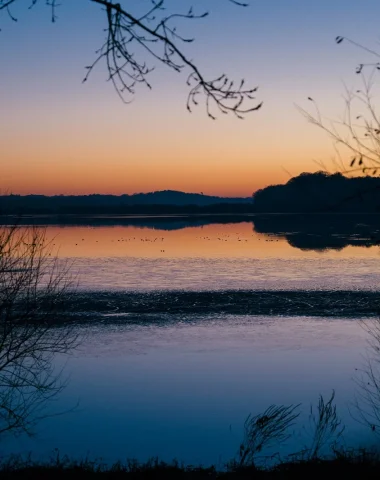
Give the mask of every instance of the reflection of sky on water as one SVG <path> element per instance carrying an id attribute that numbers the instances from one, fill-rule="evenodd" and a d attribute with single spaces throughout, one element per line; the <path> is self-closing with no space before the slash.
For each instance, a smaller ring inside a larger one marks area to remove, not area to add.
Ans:
<path id="1" fill-rule="evenodd" d="M 129 226 L 49 226 L 47 232 L 55 247 L 59 249 L 60 257 L 126 257 L 149 258 L 305 258 L 358 258 L 378 257 L 380 249 L 367 238 L 365 242 L 354 229 L 350 231 L 345 230 L 340 234 L 333 231 L 319 231 L 317 226 L 314 232 L 300 232 L 298 223 L 294 225 L 295 230 L 289 231 L 276 224 L 265 222 L 261 219 L 259 225 L 263 232 L 256 231 L 252 221 L 224 224 L 211 224 L 200 226 L 184 225 L 177 229 L 170 229 L 159 223 L 154 227 Z M 312 250 L 313 238 L 332 239 L 338 237 L 347 241 L 347 246 L 341 250 L 327 249 Z M 301 250 L 287 241 L 301 234 L 310 238 L 311 246 L 309 250 Z M 363 240 L 360 246 L 356 246 L 354 242 Z"/>
<path id="2" fill-rule="evenodd" d="M 304 403 L 303 414 L 290 450 L 302 449 L 310 438 L 301 425 L 306 425 L 310 402 L 316 404 L 320 393 L 327 399 L 333 388 L 343 418 L 348 427 L 345 436 L 348 446 L 368 442 L 368 431 L 350 417 L 347 406 L 353 401 L 356 387 L 353 379 L 362 365 L 365 351 L 365 334 L 355 320 L 339 319 L 212 315 L 200 319 L 194 309 L 192 316 L 172 314 L 168 323 L 116 325 L 82 327 L 86 333 L 85 342 L 68 362 L 69 386 L 51 408 L 63 412 L 81 402 L 73 412 L 48 419 L 40 424 L 35 439 L 10 439 L 0 447 L 0 451 L 27 452 L 31 450 L 37 455 L 45 456 L 55 448 L 74 456 L 102 457 L 108 461 L 130 457 L 145 459 L 157 455 L 164 460 L 179 459 L 189 463 L 220 463 L 229 459 L 236 453 L 241 438 L 243 421 L 248 414 L 265 410 L 272 403 Z M 78 271 L 81 290 L 222 290 L 226 289 L 297 290 L 378 290 L 380 278 L 379 247 L 349 246 L 340 250 L 302 250 L 288 244 L 289 236 L 298 232 L 287 232 L 287 236 L 255 232 L 251 221 L 236 224 L 208 225 L 171 230 L 124 226 L 48 226 L 47 235 L 59 252 L 60 257 L 74 260 L 74 271 Z"/>
<path id="3" fill-rule="evenodd" d="M 304 256 L 305 252 L 336 256 L 369 256 L 364 251 L 380 245 L 380 214 L 341 214 L 334 213 L 310 214 L 256 214 L 142 215 L 62 215 L 48 215 L 16 217 L 0 216 L 0 224 L 39 225 L 49 226 L 48 236 L 52 239 L 55 246 L 61 245 L 63 256 L 75 256 L 98 257 L 102 256 L 175 257 L 241 256 L 245 257 L 280 256 Z"/>
<path id="4" fill-rule="evenodd" d="M 165 460 L 176 458 L 193 463 L 218 463 L 232 457 L 238 448 L 244 419 L 248 414 L 265 410 L 272 403 L 304 403 L 301 423 L 305 423 L 311 402 L 316 403 L 321 392 L 326 398 L 334 388 L 340 411 L 347 425 L 346 440 L 348 444 L 368 441 L 371 435 L 348 414 L 347 406 L 354 398 L 356 369 L 362 366 L 366 343 L 365 334 L 356 321 L 340 319 L 333 320 L 300 318 L 224 316 L 166 325 L 88 327 L 86 341 L 69 362 L 70 384 L 53 408 L 66 410 L 80 401 L 78 409 L 71 413 L 44 421 L 38 429 L 38 436 L 31 440 L 26 439 L 10 440 L 3 448 L 25 452 L 32 449 L 39 455 L 45 455 L 54 448 L 75 456 L 100 456 L 109 461 L 127 457 L 143 459 L 156 455 Z M 290 449 L 302 448 L 308 441 L 307 433 L 299 425 Z"/>
<path id="5" fill-rule="evenodd" d="M 74 271 L 79 273 L 80 289 L 124 289 L 128 290 L 185 289 L 199 290 L 220 289 L 357 289 L 373 290 L 378 288 L 380 277 L 379 246 L 348 246 L 341 250 L 304 250 L 291 246 L 285 238 L 280 235 L 261 234 L 254 231 L 252 223 L 244 222 L 235 224 L 213 224 L 200 227 L 189 227 L 178 230 L 163 230 L 130 226 L 85 227 L 81 226 L 48 226 L 47 237 L 52 240 L 53 248 L 59 248 L 59 257 L 75 259 Z"/>
<path id="6" fill-rule="evenodd" d="M 270 241 L 269 237 L 255 233 L 251 222 L 244 222 L 239 224 L 213 225 L 207 225 L 199 227 L 189 227 L 177 230 L 162 230 L 158 228 L 147 228 L 131 226 L 84 227 L 80 226 L 48 226 L 48 235 L 59 248 L 60 256 L 71 257 L 89 257 L 93 258 L 106 257 L 169 258 L 247 257 L 251 258 L 282 255 L 291 250 L 286 241 Z"/>
<path id="7" fill-rule="evenodd" d="M 169 290 L 176 289 L 209 290 L 245 289 L 256 290 L 339 290 L 378 290 L 380 283 L 380 263 L 378 258 L 358 259 L 353 258 L 339 259 L 323 258 L 319 259 L 301 258 L 294 259 L 286 258 L 267 258 L 261 259 L 239 258 L 196 258 L 184 259 L 178 258 L 156 259 L 135 258 L 103 258 L 95 259 L 81 258 L 75 259 L 73 271 L 79 273 L 79 287 L 85 290 Z"/>

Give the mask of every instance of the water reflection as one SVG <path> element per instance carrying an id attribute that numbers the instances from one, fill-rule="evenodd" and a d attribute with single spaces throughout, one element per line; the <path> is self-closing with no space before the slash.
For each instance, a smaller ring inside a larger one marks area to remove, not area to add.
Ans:
<path id="1" fill-rule="evenodd" d="M 210 218 L 163 217 L 115 218 L 91 217 L 82 225 L 53 224 L 47 225 L 47 237 L 61 259 L 74 259 L 74 273 L 78 273 L 80 288 L 86 290 L 127 290 L 142 291 L 187 289 L 192 291 L 244 289 L 251 290 L 379 290 L 380 272 L 377 215 L 367 216 L 312 215 L 307 217 L 300 215 L 261 215 L 235 219 L 236 223 L 230 223 L 231 217 L 218 217 L 211 220 L 216 223 L 194 226 L 195 221 L 209 222 Z M 45 222 L 46 218 L 35 218 L 28 221 Z M 97 225 L 98 221 L 112 223 L 109 225 Z M 85 221 L 74 216 L 71 222 Z M 140 222 L 140 226 L 132 225 L 136 221 Z"/>
<path id="2" fill-rule="evenodd" d="M 74 225 L 49 223 L 47 235 L 61 257 L 73 257 L 80 274 L 80 287 L 93 293 L 77 292 L 81 300 L 73 302 L 73 310 L 101 322 L 85 325 L 86 342 L 69 363 L 72 373 L 69 386 L 60 400 L 64 409 L 80 402 L 79 410 L 69 415 L 50 419 L 42 424 L 35 439 L 16 439 L 2 446 L 3 451 L 33 451 L 46 456 L 56 447 L 64 453 L 82 457 L 88 454 L 112 460 L 128 457 L 144 459 L 154 455 L 169 461 L 176 457 L 190 463 L 218 463 L 233 456 L 241 438 L 243 421 L 248 413 L 259 413 L 273 403 L 303 403 L 307 406 L 321 394 L 328 396 L 334 388 L 348 427 L 347 444 L 366 442 L 368 431 L 352 421 L 346 406 L 355 395 L 355 384 L 352 379 L 361 364 L 365 343 L 364 332 L 355 321 L 340 316 L 373 315 L 377 307 L 377 295 L 364 290 L 379 291 L 380 272 L 377 217 L 297 216 L 262 215 L 242 219 L 202 218 L 101 218 Z M 334 319 L 306 317 L 312 310 L 315 315 L 335 315 Z M 139 320 L 127 322 L 131 314 L 139 315 Z M 161 321 L 164 314 L 171 315 L 170 321 Z M 300 437 L 296 450 L 306 440 Z M 93 290 L 108 291 L 101 295 Z M 297 313 L 297 318 L 284 317 Z M 124 293 L 109 293 L 118 289 Z"/>
<path id="3" fill-rule="evenodd" d="M 192 321 L 159 325 L 102 325 L 84 327 L 86 340 L 69 363 L 68 368 L 71 372 L 70 383 L 55 408 L 75 405 L 79 398 L 79 408 L 70 414 L 49 419 L 40 424 L 35 438 L 10 439 L 2 448 L 2 453 L 9 451 L 27 453 L 30 449 L 38 456 L 47 456 L 55 447 L 75 457 L 101 457 L 106 461 L 135 457 L 141 460 L 157 455 L 168 462 L 175 457 L 186 462 L 222 465 L 236 453 L 241 439 L 243 423 L 247 415 L 262 412 L 271 404 L 303 404 L 301 416 L 292 442 L 286 444 L 282 453 L 295 452 L 311 441 L 302 425 L 307 423 L 310 403 L 317 401 L 319 393 L 326 397 L 335 389 L 339 413 L 347 427 L 345 437 L 348 446 L 373 441 L 370 430 L 352 419 L 347 408 L 355 395 L 354 369 L 361 366 L 366 334 L 354 320 L 341 319 L 233 316 L 224 315 L 206 320 L 199 316 Z"/>
<path id="4" fill-rule="evenodd" d="M 65 250 L 63 255 L 72 256 L 117 256 L 130 253 L 135 256 L 153 256 L 159 253 L 164 253 L 173 256 L 208 256 L 213 255 L 232 256 L 266 256 L 287 254 L 291 251 L 290 247 L 301 250 L 319 252 L 329 250 L 340 251 L 347 247 L 377 247 L 380 242 L 380 214 L 265 214 L 253 215 L 183 215 L 85 216 L 70 215 L 60 216 L 26 216 L 18 219 L 7 216 L 0 216 L 0 224 L 16 222 L 26 225 L 36 224 L 49 226 L 52 239 L 59 232 L 60 243 Z M 119 246 L 128 242 L 128 252 Z M 149 243 L 153 243 L 162 248 L 150 248 Z M 78 247 L 66 252 L 67 246 Z M 276 243 L 275 247 L 267 243 Z M 165 246 L 169 247 L 170 251 L 166 250 Z"/>
<path id="5" fill-rule="evenodd" d="M 254 228 L 256 232 L 269 235 L 274 235 L 278 238 L 283 238 L 293 247 L 303 250 L 312 250 L 321 251 L 329 249 L 340 250 L 348 246 L 365 247 L 378 246 L 380 243 L 380 215 L 318 214 L 296 214 L 294 215 L 259 215 L 254 218 Z"/>

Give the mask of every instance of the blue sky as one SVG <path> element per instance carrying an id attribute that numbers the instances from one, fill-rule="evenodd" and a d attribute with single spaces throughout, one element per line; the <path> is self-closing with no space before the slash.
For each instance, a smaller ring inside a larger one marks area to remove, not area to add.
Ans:
<path id="1" fill-rule="evenodd" d="M 4 11 L 0 15 L 0 41 L 2 114 L 0 124 L 4 178 L 1 188 L 23 193 L 88 193 L 93 191 L 119 193 L 171 188 L 219 194 L 248 194 L 266 184 L 286 180 L 286 170 L 293 174 L 315 169 L 314 159 L 326 161 L 333 152 L 328 138 L 306 122 L 296 109 L 295 104 L 308 108 L 307 96 L 312 96 L 326 115 L 337 118 L 342 112 L 342 81 L 353 87 L 359 82 L 354 72 L 358 62 L 373 60 L 364 52 L 346 43 L 335 45 L 334 38 L 338 35 L 347 36 L 371 48 L 378 48 L 380 4 L 374 1 L 332 0 L 305 1 L 251 0 L 249 8 L 239 8 L 224 0 L 167 0 L 168 11 L 193 4 L 196 11 L 210 10 L 210 18 L 183 24 L 183 31 L 197 38 L 194 44 L 183 46 L 186 53 L 211 77 L 226 72 L 237 79 L 245 77 L 250 84 L 259 86 L 258 99 L 264 101 L 264 108 L 241 122 L 231 117 L 210 121 L 201 106 L 190 116 L 186 110 L 186 75 L 173 72 L 159 64 L 151 77 L 153 91 L 140 87 L 131 106 L 122 104 L 106 79 L 104 65 L 98 69 L 86 84 L 81 83 L 87 65 L 95 58 L 95 51 L 103 42 L 105 22 L 101 8 L 89 0 L 62 0 L 56 24 L 50 23 L 50 12 L 42 0 L 31 10 L 25 9 L 26 2 L 18 0 L 12 13 L 19 19 L 13 23 Z M 124 1 L 134 11 L 137 3 Z"/>

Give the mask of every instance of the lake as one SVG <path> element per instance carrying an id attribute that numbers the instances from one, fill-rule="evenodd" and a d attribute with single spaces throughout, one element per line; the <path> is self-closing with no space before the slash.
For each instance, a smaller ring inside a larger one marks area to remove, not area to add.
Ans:
<path id="1" fill-rule="evenodd" d="M 50 218 L 24 219 L 24 223 L 47 224 L 47 236 L 61 260 L 69 260 L 79 283 L 70 309 L 83 340 L 79 348 L 67 359 L 56 358 L 57 364 L 66 363 L 65 371 L 69 379 L 67 387 L 48 409 L 66 413 L 43 420 L 36 429 L 36 437 L 9 437 L 0 447 L 2 452 L 34 453 L 35 458 L 46 458 L 55 448 L 76 458 L 101 458 L 108 462 L 129 458 L 144 460 L 156 456 L 168 461 L 176 458 L 187 463 L 221 466 L 238 452 L 246 415 L 262 412 L 271 404 L 302 404 L 300 416 L 288 444 L 276 448 L 282 455 L 302 449 L 311 442 L 310 405 L 317 405 L 319 393 L 327 399 L 335 389 L 339 414 L 346 425 L 344 440 L 348 446 L 369 445 L 375 440 L 368 427 L 356 421 L 354 402 L 360 393 L 359 382 L 369 354 L 368 335 L 359 319 L 376 319 L 379 309 L 380 266 L 378 240 L 380 228 L 377 216 L 344 217 L 331 215 L 302 217 L 264 216 L 240 218 L 136 217 L 70 217 L 63 225 Z"/>

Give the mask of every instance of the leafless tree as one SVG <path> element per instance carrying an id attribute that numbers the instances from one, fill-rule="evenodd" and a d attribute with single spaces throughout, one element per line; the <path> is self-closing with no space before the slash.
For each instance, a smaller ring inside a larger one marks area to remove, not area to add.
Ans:
<path id="1" fill-rule="evenodd" d="M 356 67 L 356 74 L 361 76 L 361 88 L 353 89 L 345 87 L 344 102 L 345 107 L 342 118 L 333 120 L 325 117 L 321 112 L 314 98 L 308 97 L 309 101 L 313 103 L 314 107 L 312 111 L 298 107 L 299 110 L 309 122 L 326 132 L 332 138 L 336 154 L 334 161 L 335 170 L 344 174 L 377 176 L 380 172 L 380 118 L 376 106 L 376 94 L 375 90 L 378 85 L 377 75 L 380 69 L 380 62 L 366 64 L 362 63 Z M 380 54 L 347 38 L 337 36 L 336 41 L 339 45 L 344 41 L 350 43 L 380 60 Z M 320 164 L 324 170 L 329 170 L 322 161 Z"/>
<path id="2" fill-rule="evenodd" d="M 335 169 L 344 174 L 356 176 L 360 175 L 371 176 L 378 176 L 380 172 L 380 116 L 377 110 L 376 98 L 379 93 L 378 89 L 379 85 L 378 77 L 380 69 L 380 53 L 364 46 L 348 38 L 339 36 L 335 39 L 338 44 L 346 42 L 351 44 L 375 58 L 376 62 L 360 63 L 356 68 L 356 74 L 361 76 L 362 87 L 358 89 L 345 89 L 345 110 L 342 118 L 338 120 L 331 120 L 323 116 L 315 100 L 311 96 L 307 99 L 314 104 L 313 112 L 300 108 L 300 111 L 310 123 L 325 131 L 333 140 L 337 156 L 335 160 Z M 360 324 L 368 334 L 370 348 L 364 367 L 358 370 L 358 374 L 355 380 L 359 388 L 357 397 L 354 403 L 353 417 L 371 428 L 374 433 L 380 435 L 380 323 L 379 318 L 360 320 Z M 335 412 L 330 405 L 327 411 L 334 418 Z M 362 193 L 369 193 L 368 189 L 366 192 L 358 192 L 356 198 L 362 198 Z M 379 191 L 378 184 L 371 188 Z M 323 170 L 329 169 L 322 163 Z M 339 423 L 336 427 L 339 433 Z"/>
<path id="3" fill-rule="evenodd" d="M 61 312 L 69 298 L 73 283 L 68 274 L 67 266 L 59 266 L 57 258 L 52 256 L 51 251 L 45 237 L 45 230 L 38 228 L 25 228 L 13 226 L 2 228 L 0 232 L 0 434 L 7 432 L 18 434 L 24 432 L 30 434 L 35 423 L 46 414 L 45 407 L 47 401 L 58 394 L 64 386 L 62 371 L 54 368 L 54 355 L 59 354 L 67 354 L 76 344 L 78 339 L 72 326 L 56 324 L 56 315 Z"/>
<path id="4" fill-rule="evenodd" d="M 310 123 L 325 131 L 333 140 L 336 156 L 334 160 L 335 170 L 344 174 L 377 176 L 380 172 L 380 118 L 377 113 L 373 92 L 377 68 L 368 76 L 362 75 L 362 89 L 354 90 L 346 88 L 344 97 L 345 107 L 343 117 L 338 120 L 330 120 L 322 115 L 316 102 L 310 96 L 308 100 L 314 103 L 314 112 L 299 108 L 301 112 Z M 329 169 L 325 164 L 321 163 L 323 170 Z"/>
<path id="5" fill-rule="evenodd" d="M 93 70 L 99 63 L 105 62 L 108 72 L 108 78 L 123 101 L 127 103 L 134 94 L 136 86 L 142 84 L 151 89 L 149 75 L 154 68 L 152 61 L 156 61 L 176 72 L 186 71 L 189 90 L 187 105 L 189 112 L 204 99 L 208 116 L 212 119 L 216 118 L 216 111 L 225 114 L 232 113 L 238 118 L 244 118 L 245 114 L 259 109 L 263 105 L 255 100 L 256 87 L 246 87 L 244 79 L 236 82 L 224 73 L 212 79 L 206 78 L 199 68 L 184 52 L 183 45 L 193 42 L 195 38 L 188 38 L 180 33 L 177 25 L 183 21 L 198 20 L 208 17 L 209 11 L 196 13 L 191 6 L 183 10 L 167 11 L 166 0 L 146 0 L 146 11 L 142 14 L 133 10 L 133 4 L 141 10 L 141 2 L 137 0 L 133 2 L 105 0 L 86 0 L 104 10 L 106 38 L 103 44 L 96 52 L 96 59 L 88 66 L 84 81 L 86 81 Z M 0 10 L 6 11 L 12 20 L 17 20 L 11 8 L 21 0 L 0 0 Z M 52 22 L 57 21 L 58 0 L 46 0 L 46 4 L 50 7 Z M 241 7 L 247 7 L 248 4 L 235 0 L 225 0 Z M 39 1 L 31 0 L 30 9 Z M 184 2 L 178 2 L 183 9 Z"/>

